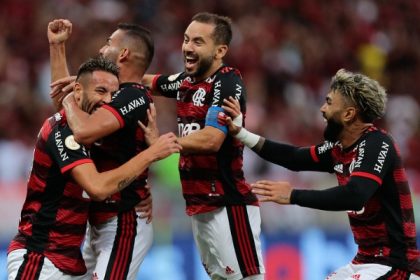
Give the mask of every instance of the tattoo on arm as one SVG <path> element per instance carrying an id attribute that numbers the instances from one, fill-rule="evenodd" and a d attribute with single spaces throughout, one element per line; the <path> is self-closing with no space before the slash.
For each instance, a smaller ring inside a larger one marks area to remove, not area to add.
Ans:
<path id="1" fill-rule="evenodd" d="M 137 177 L 136 175 L 135 177 L 129 178 L 125 178 L 119 182 L 117 186 L 118 190 L 118 191 L 122 191 L 122 190 L 133 182 Z"/>

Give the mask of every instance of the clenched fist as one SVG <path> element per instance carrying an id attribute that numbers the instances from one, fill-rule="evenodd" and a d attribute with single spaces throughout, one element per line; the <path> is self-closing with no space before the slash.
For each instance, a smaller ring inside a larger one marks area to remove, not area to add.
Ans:
<path id="1" fill-rule="evenodd" d="M 64 42 L 69 38 L 72 32 L 72 24 L 69 20 L 65 19 L 58 19 L 51 21 L 48 25 L 47 33 L 48 39 L 50 44 L 56 44 Z"/>

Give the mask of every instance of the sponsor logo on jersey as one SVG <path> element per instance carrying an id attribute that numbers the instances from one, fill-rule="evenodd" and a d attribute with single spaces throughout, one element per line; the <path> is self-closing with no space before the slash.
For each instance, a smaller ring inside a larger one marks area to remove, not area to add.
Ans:
<path id="1" fill-rule="evenodd" d="M 214 87 L 213 104 L 211 105 L 218 105 L 220 98 L 220 93 L 221 87 L 222 85 L 220 80 L 214 83 Z"/>
<path id="2" fill-rule="evenodd" d="M 168 91 L 178 90 L 182 83 L 182 80 L 177 81 L 172 83 L 166 84 L 161 85 L 160 88 L 161 90 L 165 92 Z"/>
<path id="3" fill-rule="evenodd" d="M 196 131 L 200 130 L 200 125 L 197 123 L 190 123 L 186 124 L 180 123 L 178 124 L 179 136 L 182 137 L 186 136 Z"/>
<path id="4" fill-rule="evenodd" d="M 389 144 L 382 142 L 381 150 L 379 153 L 376 164 L 375 163 L 374 170 L 377 171 L 379 173 L 381 172 L 387 155 L 389 148 Z"/>
<path id="5" fill-rule="evenodd" d="M 343 173 L 343 164 L 337 164 L 334 166 L 334 170 L 338 173 Z"/>
<path id="6" fill-rule="evenodd" d="M 331 142 L 325 141 L 324 144 L 318 147 L 318 154 L 322 154 L 324 153 L 333 147 L 335 145 Z"/>
<path id="7" fill-rule="evenodd" d="M 360 167 L 364 157 L 365 152 L 366 140 L 364 140 L 359 144 L 358 149 L 358 153 L 356 162 L 354 163 L 354 167 L 352 168 L 358 168 Z"/>
<path id="8" fill-rule="evenodd" d="M 205 97 L 206 93 L 204 89 L 202 88 L 200 88 L 193 94 L 192 99 L 194 106 L 198 106 L 200 107 L 204 105 Z"/>
<path id="9" fill-rule="evenodd" d="M 125 115 L 137 108 L 145 104 L 146 103 L 144 99 L 144 97 L 141 97 L 134 100 L 133 100 L 126 105 L 119 109 L 123 116 L 124 115 Z"/>
<path id="10" fill-rule="evenodd" d="M 80 149 L 81 145 L 76 142 L 73 135 L 69 135 L 68 138 L 67 136 L 64 142 L 66 147 L 71 150 L 76 150 Z"/>
<path id="11" fill-rule="evenodd" d="M 242 96 L 242 86 L 240 84 L 236 84 L 235 89 L 235 98 L 238 100 L 240 100 L 241 94 Z"/>
<path id="12" fill-rule="evenodd" d="M 69 158 L 65 150 L 64 150 L 62 138 L 61 133 L 60 131 L 57 131 L 54 136 L 55 138 L 55 143 L 62 161 L 67 161 L 65 160 L 69 159 Z"/>

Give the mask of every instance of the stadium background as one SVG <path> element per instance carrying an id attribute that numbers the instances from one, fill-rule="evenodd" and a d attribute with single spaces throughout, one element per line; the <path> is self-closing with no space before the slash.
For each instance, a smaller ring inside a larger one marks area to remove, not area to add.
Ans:
<path id="1" fill-rule="evenodd" d="M 109 0 L 0 0 L 0 279 L 6 279 L 6 247 L 16 231 L 21 206 L 26 190 L 25 184 L 31 165 L 34 141 L 43 120 L 53 112 L 49 96 L 49 54 L 46 33 L 47 23 L 54 18 L 69 18 L 73 23 L 73 34 L 67 46 L 70 69 L 74 74 L 81 62 L 95 55 L 119 22 L 132 21 L 145 25 L 154 33 L 156 52 L 150 72 L 171 73 L 182 71 L 181 44 L 184 30 L 193 14 L 200 11 L 208 11 L 228 15 L 233 19 L 234 38 L 226 62 L 240 69 L 248 90 L 247 128 L 273 139 L 301 145 L 316 144 L 321 138 L 324 125 L 319 110 L 328 88 L 330 77 L 340 68 L 359 71 L 379 80 L 389 91 L 388 113 L 379 125 L 389 130 L 400 146 L 411 186 L 415 207 L 416 219 L 420 222 L 420 131 L 419 98 L 420 82 L 420 26 L 418 22 L 420 2 L 416 0 L 373 1 L 365 0 L 331 0 L 327 1 L 305 0 L 237 0 L 233 1 Z M 262 206 L 263 240 L 268 280 L 319 280 L 333 269 L 351 260 L 355 249 L 345 213 L 332 213 L 295 207 L 267 204 Z M 146 280 L 158 279 L 191 280 L 207 279 L 201 266 L 192 239 L 189 220 L 184 213 L 184 202 L 181 195 L 175 156 L 153 166 L 151 183 L 153 187 L 154 209 L 155 245 L 140 269 L 139 279 Z M 333 176 L 308 172 L 294 173 L 265 162 L 246 149 L 245 162 L 246 177 L 250 183 L 260 178 L 292 181 L 295 186 L 302 187 L 335 186 L 336 182 Z M 158 120 L 161 132 L 176 131 L 175 103 L 171 100 L 155 98 L 159 115 Z"/>

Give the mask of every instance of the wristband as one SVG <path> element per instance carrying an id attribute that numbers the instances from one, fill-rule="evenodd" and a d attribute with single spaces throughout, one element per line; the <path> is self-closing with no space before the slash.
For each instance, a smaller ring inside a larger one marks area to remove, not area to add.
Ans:
<path id="1" fill-rule="evenodd" d="M 243 117 L 242 113 L 240 114 L 232 120 L 233 124 L 239 127 L 242 127 Z"/>
<path id="2" fill-rule="evenodd" d="M 250 148 L 253 148 L 258 142 L 260 138 L 260 136 L 250 132 L 244 128 L 242 127 L 238 134 L 234 136 L 236 137 L 235 138 L 242 142 L 245 145 Z"/>

